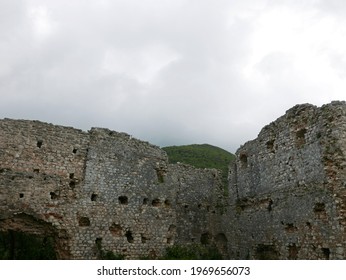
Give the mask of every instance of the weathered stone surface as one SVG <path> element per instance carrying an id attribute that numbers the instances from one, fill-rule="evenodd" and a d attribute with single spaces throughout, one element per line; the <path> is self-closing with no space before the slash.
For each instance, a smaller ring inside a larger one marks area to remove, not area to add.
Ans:
<path id="1" fill-rule="evenodd" d="M 218 171 L 198 169 L 189 166 L 168 164 L 167 156 L 164 151 L 148 143 L 137 140 L 126 134 L 98 128 L 94 128 L 87 132 L 67 127 L 57 126 L 36 121 L 26 121 L 5 119 L 0 121 L 0 231 L 13 230 L 55 236 L 58 258 L 93 259 L 98 258 L 101 250 L 124 255 L 128 258 L 155 257 L 163 254 L 167 246 L 200 242 L 201 235 L 207 232 L 213 237 L 210 228 L 211 217 L 217 212 L 215 203 L 222 192 Z"/>
<path id="2" fill-rule="evenodd" d="M 285 115 L 263 128 L 256 139 L 248 142 L 237 151 L 237 159 L 230 170 L 230 207 L 227 218 L 229 224 L 233 224 L 233 228 L 226 229 L 228 239 L 233 241 L 229 244 L 229 253 L 232 258 L 249 259 L 264 258 L 289 259 L 345 259 L 345 253 L 343 249 L 346 245 L 345 222 L 346 173 L 344 169 L 346 162 L 346 102 L 334 102 L 319 108 L 308 104 L 298 105 L 287 111 Z"/>
<path id="3" fill-rule="evenodd" d="M 73 259 L 97 259 L 100 255 L 100 250 L 123 254 L 129 259 L 147 257 L 155 258 L 163 254 L 166 247 L 175 244 L 215 244 L 225 258 L 242 259 L 346 259 L 346 171 L 346 102 L 333 102 L 319 108 L 308 104 L 298 105 L 287 111 L 285 115 L 263 128 L 257 138 L 244 144 L 236 153 L 237 159 L 230 167 L 228 197 L 222 186 L 220 175 L 216 170 L 198 169 L 182 164 L 170 165 L 164 151 L 148 143 L 137 140 L 126 134 L 93 127 L 88 133 L 72 128 L 52 125 L 36 121 L 0 119 L 0 231 L 12 230 L 54 236 L 58 258 Z"/>

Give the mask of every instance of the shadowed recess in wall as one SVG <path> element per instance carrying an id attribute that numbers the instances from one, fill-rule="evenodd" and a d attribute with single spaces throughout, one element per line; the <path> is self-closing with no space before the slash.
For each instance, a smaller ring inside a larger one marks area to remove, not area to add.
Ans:
<path id="1" fill-rule="evenodd" d="M 0 232 L 0 259 L 9 260 L 53 260 L 57 258 L 54 246 L 55 242 L 53 236 L 38 235 L 17 231 L 10 230 L 5 232 Z"/>
<path id="2" fill-rule="evenodd" d="M 63 249 L 64 245 L 63 243 L 69 239 L 63 230 L 57 231 L 51 224 L 22 213 L 10 219 L 6 219 L 0 220 L 0 259 L 8 259 L 12 260 L 16 259 L 23 260 L 27 259 L 38 260 L 64 258 L 68 258 L 68 253 Z"/>

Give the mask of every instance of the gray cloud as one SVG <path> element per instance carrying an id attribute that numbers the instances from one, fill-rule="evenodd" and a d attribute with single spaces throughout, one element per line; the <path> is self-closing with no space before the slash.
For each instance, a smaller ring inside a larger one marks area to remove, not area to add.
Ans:
<path id="1" fill-rule="evenodd" d="M 87 129 L 93 126 L 99 126 L 129 133 L 158 145 L 198 143 L 210 143 L 234 151 L 242 143 L 255 137 L 261 127 L 284 113 L 286 109 L 298 103 L 308 102 L 320 105 L 333 99 L 341 99 L 344 85 L 344 63 L 345 51 L 343 37 L 345 30 L 340 24 L 338 31 L 333 28 L 343 21 L 341 9 L 334 10 L 335 5 L 345 6 L 342 2 L 312 1 L 284 1 L 280 4 L 276 1 L 195 1 L 191 0 L 135 1 L 124 0 L 80 1 L 5 0 L 0 2 L 0 113 L 0 117 L 35 119 Z M 314 33 L 318 30 L 322 30 L 319 37 Z"/>

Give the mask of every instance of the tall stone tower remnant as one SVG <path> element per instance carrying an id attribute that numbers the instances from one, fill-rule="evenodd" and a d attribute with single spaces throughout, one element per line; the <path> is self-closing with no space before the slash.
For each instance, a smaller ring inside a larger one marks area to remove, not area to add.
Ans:
<path id="1" fill-rule="evenodd" d="M 263 128 L 256 139 L 248 142 L 241 146 L 236 153 L 237 158 L 230 170 L 230 207 L 228 217 L 234 228 L 228 230 L 230 254 L 233 258 L 250 259 L 345 259 L 346 255 L 346 146 L 346 102 L 333 102 L 319 108 L 308 104 L 298 105 L 287 111 L 285 115 Z"/>

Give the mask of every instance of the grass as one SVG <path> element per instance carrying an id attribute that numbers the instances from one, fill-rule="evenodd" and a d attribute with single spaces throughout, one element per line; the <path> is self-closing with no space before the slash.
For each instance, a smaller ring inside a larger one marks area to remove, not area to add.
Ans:
<path id="1" fill-rule="evenodd" d="M 220 170 L 222 175 L 222 180 L 225 185 L 227 185 L 228 172 L 229 166 L 231 161 L 234 160 L 235 156 L 229 152 L 221 148 L 207 144 L 194 144 L 190 145 L 176 146 L 172 146 L 161 148 L 167 153 L 170 163 L 176 163 L 178 162 L 188 164 L 198 168 L 214 168 Z"/>

